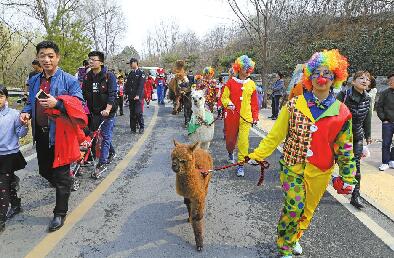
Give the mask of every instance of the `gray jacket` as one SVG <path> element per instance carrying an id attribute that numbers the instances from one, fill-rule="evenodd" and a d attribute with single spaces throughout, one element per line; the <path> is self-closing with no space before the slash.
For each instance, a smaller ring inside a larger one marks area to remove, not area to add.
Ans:
<path id="1" fill-rule="evenodd" d="M 0 111 L 0 155 L 6 155 L 16 153 L 19 151 L 19 137 L 25 137 L 28 131 L 28 127 L 23 125 L 20 121 L 20 114 L 17 110 L 5 107 Z"/>

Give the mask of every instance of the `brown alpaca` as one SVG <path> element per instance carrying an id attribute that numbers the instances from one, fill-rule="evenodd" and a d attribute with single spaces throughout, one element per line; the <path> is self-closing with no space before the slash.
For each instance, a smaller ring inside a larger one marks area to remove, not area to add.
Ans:
<path id="1" fill-rule="evenodd" d="M 192 145 L 183 144 L 179 143 L 174 140 L 175 147 L 172 152 L 171 156 L 172 160 L 172 168 L 176 175 L 176 192 L 180 195 L 184 197 L 184 202 L 187 207 L 189 215 L 188 221 L 192 223 L 197 249 L 199 251 L 201 251 L 203 247 L 203 241 L 205 200 L 208 192 L 208 187 L 211 177 L 210 173 L 204 177 L 201 173 L 201 171 L 207 171 L 213 168 L 213 163 L 212 158 L 208 152 L 198 147 L 199 143 Z"/>

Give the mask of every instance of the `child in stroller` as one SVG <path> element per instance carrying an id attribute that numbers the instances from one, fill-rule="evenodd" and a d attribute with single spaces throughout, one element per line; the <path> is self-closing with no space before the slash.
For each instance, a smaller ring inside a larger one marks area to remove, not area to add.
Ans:
<path id="1" fill-rule="evenodd" d="M 101 151 L 101 144 L 102 140 L 101 129 L 103 122 L 99 126 L 97 130 L 93 132 L 90 131 L 88 127 L 83 129 L 85 136 L 85 141 L 80 144 L 80 149 L 81 155 L 80 159 L 76 162 L 72 163 L 70 169 L 70 175 L 73 180 L 73 184 L 71 190 L 76 192 L 80 186 L 80 181 L 75 177 L 83 175 L 80 170 L 82 166 L 93 165 L 94 170 L 91 173 L 91 177 L 96 179 L 100 178 L 102 171 L 100 172 L 96 171 L 96 167 Z M 91 161 L 88 160 L 91 159 Z"/>

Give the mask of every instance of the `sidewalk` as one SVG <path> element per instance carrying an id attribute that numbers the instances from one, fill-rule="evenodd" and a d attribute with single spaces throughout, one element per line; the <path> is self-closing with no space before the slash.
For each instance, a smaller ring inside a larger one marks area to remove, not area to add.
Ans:
<path id="1" fill-rule="evenodd" d="M 372 118 L 372 135 L 371 135 L 373 142 L 369 147 L 371 153 L 371 157 L 362 160 L 361 165 L 362 178 L 361 183 L 361 193 L 364 199 L 387 215 L 392 219 L 394 219 L 394 169 L 389 169 L 383 172 L 379 171 L 378 167 L 381 163 L 381 122 L 378 118 L 375 111 Z M 262 109 L 260 112 L 260 120 L 257 126 L 267 132 L 271 130 L 275 121 L 267 118 L 271 115 L 271 109 Z"/>

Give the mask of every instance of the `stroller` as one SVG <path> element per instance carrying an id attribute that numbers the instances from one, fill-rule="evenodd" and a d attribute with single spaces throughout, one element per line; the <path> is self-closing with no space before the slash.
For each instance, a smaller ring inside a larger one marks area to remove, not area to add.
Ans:
<path id="1" fill-rule="evenodd" d="M 103 125 L 104 121 L 100 123 L 100 124 L 97 130 L 92 133 L 85 141 L 80 147 L 81 156 L 79 160 L 71 164 L 70 169 L 70 175 L 73 181 L 71 189 L 72 191 L 76 191 L 80 188 L 80 183 L 77 177 L 82 175 L 81 170 L 80 172 L 81 167 L 91 165 L 95 169 L 91 173 L 91 177 L 95 179 L 100 178 L 102 172 L 97 172 L 96 167 L 101 151 L 102 136 L 101 133 L 101 126 Z M 91 158 L 91 161 L 88 161 L 89 157 Z"/>

